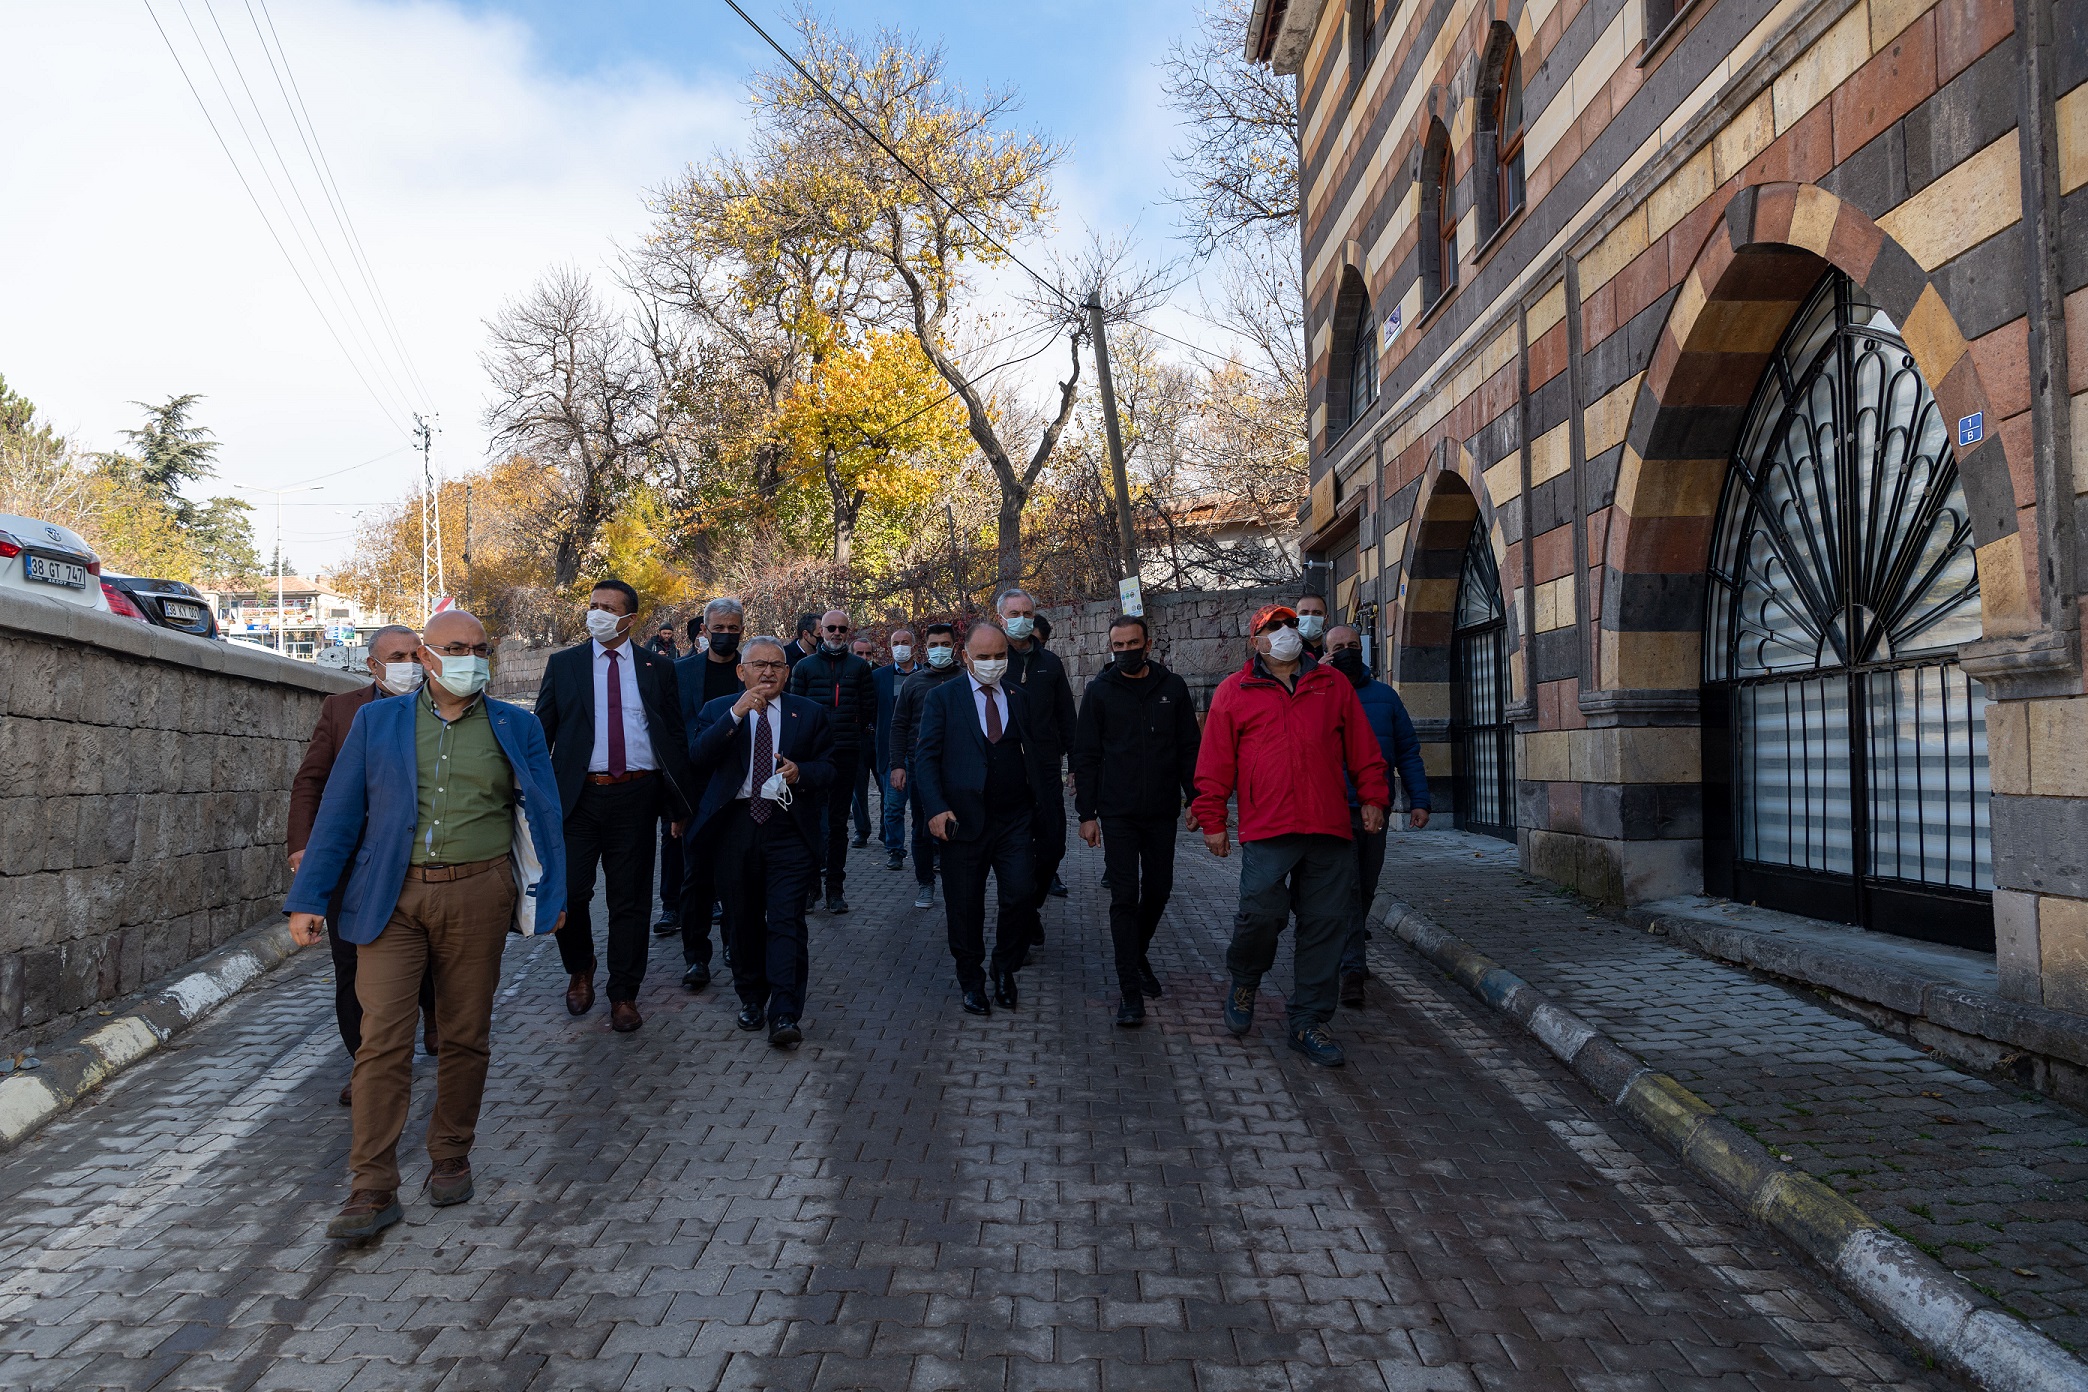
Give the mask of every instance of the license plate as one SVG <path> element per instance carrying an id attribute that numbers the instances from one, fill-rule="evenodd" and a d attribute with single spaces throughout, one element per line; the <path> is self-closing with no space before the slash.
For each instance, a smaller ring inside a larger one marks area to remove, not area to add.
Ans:
<path id="1" fill-rule="evenodd" d="M 82 589 L 86 587 L 87 571 L 83 565 L 27 552 L 24 556 L 26 578 L 51 585 Z"/>
<path id="2" fill-rule="evenodd" d="M 162 600 L 162 607 L 169 620 L 186 623 L 198 622 L 202 617 L 202 611 L 192 605 L 170 600 Z"/>

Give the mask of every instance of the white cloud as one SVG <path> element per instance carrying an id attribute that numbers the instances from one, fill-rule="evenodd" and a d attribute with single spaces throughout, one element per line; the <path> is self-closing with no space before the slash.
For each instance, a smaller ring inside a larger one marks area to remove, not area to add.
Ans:
<path id="1" fill-rule="evenodd" d="M 0 327 L 0 373 L 85 446 L 110 448 L 137 413 L 128 403 L 191 391 L 205 395 L 199 416 L 223 439 L 221 484 L 282 486 L 346 468 L 403 444 L 333 343 L 235 177 L 144 7 L 135 0 L 78 0 L 64 5 L 8 6 L 0 15 L 0 47 L 14 58 L 0 93 L 0 126 L 10 131 L 10 196 L 0 208 L 0 264 L 9 268 Z M 534 62 L 524 27 L 441 5 L 315 0 L 274 6 L 275 20 L 341 191 L 443 425 L 436 456 L 461 470 L 483 457 L 482 322 L 554 261 L 596 267 L 645 223 L 640 193 L 736 135 L 742 116 L 735 80 L 699 86 L 647 67 L 565 76 Z M 286 550 L 307 570 L 342 554 L 355 506 L 397 498 L 411 483 L 414 462 L 403 454 L 328 481 L 321 502 L 286 512 Z M 283 112 L 241 3 L 214 6 L 266 111 Z M 225 107 L 186 27 L 182 0 L 153 0 L 220 121 Z M 274 136 L 317 198 L 288 117 L 277 115 Z M 214 40 L 204 0 L 186 0 L 186 13 Z M 265 555 L 273 532 L 273 506 L 264 505 L 258 530 Z M 241 134 L 227 123 L 223 133 L 251 169 Z M 241 92 L 220 50 L 220 75 Z"/>

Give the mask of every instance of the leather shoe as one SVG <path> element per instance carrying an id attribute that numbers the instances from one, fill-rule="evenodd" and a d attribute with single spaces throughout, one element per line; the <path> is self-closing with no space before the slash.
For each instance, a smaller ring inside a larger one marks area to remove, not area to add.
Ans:
<path id="1" fill-rule="evenodd" d="M 1119 1027 L 1132 1028 L 1141 1027 L 1145 1019 L 1144 1001 L 1142 996 L 1134 993 L 1125 995 L 1116 1016 L 1115 1022 Z"/>
<path id="2" fill-rule="evenodd" d="M 850 909 L 844 897 L 838 894 L 828 896 L 826 903 L 826 909 L 829 914 L 835 915 L 848 913 Z"/>
<path id="3" fill-rule="evenodd" d="M 585 1015 L 595 1003 L 594 970 L 584 972 L 572 974 L 565 998 L 566 1007 L 573 1016 Z"/>
<path id="4" fill-rule="evenodd" d="M 352 1077 L 350 1082 L 344 1084 L 339 1094 L 339 1104 L 345 1106 L 352 1106 Z"/>
<path id="5" fill-rule="evenodd" d="M 1148 962 L 1141 962 L 1138 970 L 1140 990 L 1144 998 L 1157 999 L 1164 997 L 1165 990 Z"/>
<path id="6" fill-rule="evenodd" d="M 966 1013 L 981 1016 L 991 1016 L 992 1008 L 983 989 L 968 989 L 963 992 L 962 1007 Z"/>
<path id="7" fill-rule="evenodd" d="M 768 1012 L 757 1005 L 742 1005 L 740 1009 L 738 1024 L 740 1028 L 751 1034 L 768 1022 Z"/>
<path id="8" fill-rule="evenodd" d="M 428 1186 L 429 1203 L 433 1206 L 450 1206 L 468 1201 L 474 1194 L 472 1174 L 468 1158 L 456 1157 L 435 1161 Z"/>
<path id="9" fill-rule="evenodd" d="M 342 1240 L 363 1240 L 374 1236 L 385 1228 L 401 1220 L 403 1212 L 395 1191 L 353 1190 L 348 1201 L 330 1223 L 327 1230 L 327 1237 Z"/>
<path id="10" fill-rule="evenodd" d="M 784 1016 L 777 1019 L 770 1025 L 769 1040 L 771 1045 L 780 1048 L 793 1048 L 802 1041 L 802 1033 L 795 1017 Z"/>
<path id="11" fill-rule="evenodd" d="M 712 983 L 712 974 L 709 965 L 699 962 L 689 966 L 681 979 L 681 984 L 690 991 L 701 991 Z"/>
<path id="12" fill-rule="evenodd" d="M 1069 897 L 1069 891 L 1059 875 L 1055 873 L 1052 878 L 1048 891 L 1049 897 L 1064 898 Z"/>
<path id="13" fill-rule="evenodd" d="M 1003 1008 L 1012 1010 L 1017 1008 L 1019 999 L 1015 972 L 1011 970 L 995 973 L 993 998 L 995 1003 Z"/>
<path id="14" fill-rule="evenodd" d="M 852 848 L 860 849 L 868 846 L 868 838 L 864 836 L 857 836 L 850 843 Z"/>
<path id="15" fill-rule="evenodd" d="M 430 1014 L 424 1019 L 423 1044 L 425 1053 L 432 1057 L 439 1057 L 441 1038 L 434 1017 Z"/>
<path id="16" fill-rule="evenodd" d="M 679 932 L 680 926 L 680 918 L 678 914 L 663 913 L 653 926 L 653 934 L 657 937 L 665 937 L 672 936 Z"/>
<path id="17" fill-rule="evenodd" d="M 611 1028 L 617 1032 L 635 1032 L 642 1024 L 642 1018 L 635 1006 L 635 1001 L 620 1000 L 611 1002 Z"/>

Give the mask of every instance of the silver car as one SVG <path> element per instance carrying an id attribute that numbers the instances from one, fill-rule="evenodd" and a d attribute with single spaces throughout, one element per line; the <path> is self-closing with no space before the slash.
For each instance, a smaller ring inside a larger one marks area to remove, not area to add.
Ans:
<path id="1" fill-rule="evenodd" d="M 0 588 L 108 613 L 111 607 L 101 583 L 101 560 L 77 533 L 53 523 L 16 515 L 0 514 Z"/>

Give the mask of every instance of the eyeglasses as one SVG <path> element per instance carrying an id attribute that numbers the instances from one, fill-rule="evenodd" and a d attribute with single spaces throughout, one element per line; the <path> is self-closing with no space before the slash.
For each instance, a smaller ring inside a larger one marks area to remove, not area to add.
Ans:
<path id="1" fill-rule="evenodd" d="M 852 631 L 851 625 L 843 624 L 841 625 L 825 625 L 823 631 L 830 634 L 846 635 Z"/>
<path id="2" fill-rule="evenodd" d="M 1264 623 L 1257 633 L 1266 633 L 1277 627 L 1286 627 L 1294 629 L 1298 627 L 1298 620 L 1295 616 L 1288 618 L 1274 618 Z"/>
<path id="3" fill-rule="evenodd" d="M 741 664 L 755 671 L 770 671 L 787 670 L 789 663 L 775 660 L 763 660 L 755 661 L 749 660 Z"/>
<path id="4" fill-rule="evenodd" d="M 435 647 L 433 651 L 446 656 L 465 656 L 490 657 L 491 645 L 484 643 L 469 645 L 461 643 L 452 643 Z"/>

